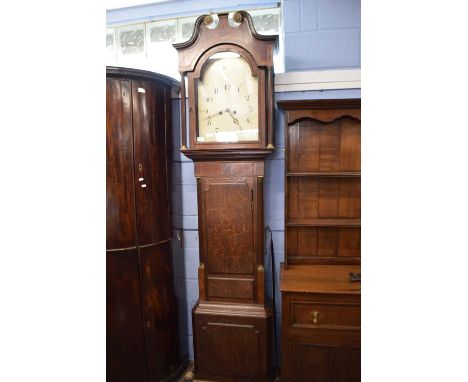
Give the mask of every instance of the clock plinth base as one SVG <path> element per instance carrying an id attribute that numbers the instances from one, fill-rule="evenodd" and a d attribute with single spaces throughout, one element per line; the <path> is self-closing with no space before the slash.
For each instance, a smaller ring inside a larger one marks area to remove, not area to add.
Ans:
<path id="1" fill-rule="evenodd" d="M 270 308 L 262 305 L 224 303 L 199 301 L 192 310 L 195 359 L 195 380 L 202 380 L 228 382 L 240 382 L 253 381 L 264 382 L 272 380 L 272 325 L 272 312 Z"/>

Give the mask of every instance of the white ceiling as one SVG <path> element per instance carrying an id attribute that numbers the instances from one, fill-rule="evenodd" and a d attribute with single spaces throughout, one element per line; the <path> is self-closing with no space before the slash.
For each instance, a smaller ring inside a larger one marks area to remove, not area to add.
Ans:
<path id="1" fill-rule="evenodd" d="M 137 6 L 147 4 L 151 4 L 164 2 L 171 1 L 169 0 L 106 0 L 106 10 L 123 8 Z"/>

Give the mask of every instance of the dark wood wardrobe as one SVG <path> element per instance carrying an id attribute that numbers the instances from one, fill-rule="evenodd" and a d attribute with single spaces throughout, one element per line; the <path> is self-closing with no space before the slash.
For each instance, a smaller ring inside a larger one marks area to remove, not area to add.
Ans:
<path id="1" fill-rule="evenodd" d="M 176 308 L 171 253 L 170 193 L 171 115 L 171 92 L 179 91 L 179 82 L 155 73 L 130 69 L 107 67 L 106 100 L 107 189 L 106 196 L 107 224 L 106 253 L 107 293 L 107 380 L 114 382 L 143 382 L 169 380 L 176 376 L 183 367 L 184 357 L 178 351 Z"/>

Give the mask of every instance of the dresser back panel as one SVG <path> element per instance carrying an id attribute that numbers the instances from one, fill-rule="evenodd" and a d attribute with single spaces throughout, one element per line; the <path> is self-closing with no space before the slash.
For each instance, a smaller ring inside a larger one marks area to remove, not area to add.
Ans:
<path id="1" fill-rule="evenodd" d="M 329 123 L 323 123 L 319 121 L 309 119 L 298 121 L 293 125 L 288 127 L 288 139 L 289 143 L 288 160 L 288 171 L 297 173 L 306 172 L 351 171 L 360 171 L 360 122 L 354 119 L 347 117 L 343 117 Z"/>
<path id="2" fill-rule="evenodd" d="M 295 177 L 288 180 L 288 204 L 287 217 L 291 219 L 306 218 L 304 219 L 323 218 L 360 218 L 360 178 L 338 178 L 316 177 Z"/>
<path id="3" fill-rule="evenodd" d="M 361 184 L 361 143 L 360 102 L 356 100 L 322 100 L 320 101 L 284 101 L 278 103 L 286 112 L 285 142 L 286 150 L 285 176 L 286 265 L 291 264 L 360 264 Z"/>
<path id="4" fill-rule="evenodd" d="M 347 260 L 360 257 L 361 241 L 360 235 L 362 230 L 358 227 L 288 227 L 287 231 L 288 255 L 291 260 L 297 261 L 301 260 L 305 262 L 321 258 L 325 259 L 333 257 L 339 260 Z"/>

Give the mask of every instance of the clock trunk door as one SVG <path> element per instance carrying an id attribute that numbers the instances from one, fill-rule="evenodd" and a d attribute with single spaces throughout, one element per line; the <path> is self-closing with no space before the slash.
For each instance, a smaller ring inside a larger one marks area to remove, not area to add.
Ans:
<path id="1" fill-rule="evenodd" d="M 202 244 L 204 254 L 205 270 L 207 274 L 206 287 L 207 300 L 218 300 L 238 302 L 253 302 L 255 297 L 255 261 L 253 200 L 254 196 L 253 179 L 248 177 L 233 177 L 231 178 L 208 178 L 202 179 L 202 189 L 203 233 Z"/>

